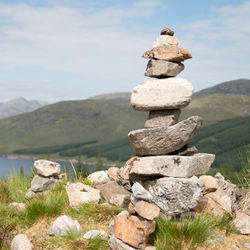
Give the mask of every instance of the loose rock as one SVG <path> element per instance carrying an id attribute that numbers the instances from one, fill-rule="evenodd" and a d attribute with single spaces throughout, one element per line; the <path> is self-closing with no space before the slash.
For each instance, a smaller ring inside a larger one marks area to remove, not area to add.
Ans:
<path id="1" fill-rule="evenodd" d="M 198 116 L 193 116 L 189 118 L 180 122 L 175 125 L 168 127 L 153 128 L 147 129 L 142 129 L 131 131 L 128 135 L 131 144 L 137 156 L 160 155 L 164 155 L 175 151 L 181 148 L 194 138 L 198 132 L 202 124 L 202 118 Z"/>
<path id="2" fill-rule="evenodd" d="M 234 224 L 237 229 L 238 230 L 240 234 L 246 234 L 244 235 L 250 234 L 250 216 L 249 216 L 246 214 L 238 211 L 236 214 L 236 218 L 234 220 Z"/>
<path id="3" fill-rule="evenodd" d="M 37 175 L 36 174 L 31 182 L 31 191 L 36 192 L 40 192 L 48 190 L 53 188 L 54 186 L 58 181 L 59 180 L 52 177 L 48 178 L 47 178 Z"/>
<path id="4" fill-rule="evenodd" d="M 136 250 L 137 248 L 132 247 L 126 244 L 122 241 L 118 239 L 114 236 L 111 236 L 109 241 L 109 245 L 111 250 Z"/>
<path id="5" fill-rule="evenodd" d="M 170 155 L 188 156 L 191 156 L 198 152 L 197 148 L 194 146 L 192 146 L 188 144 L 187 144 L 180 149 L 174 152 L 170 153 Z"/>
<path id="6" fill-rule="evenodd" d="M 112 180 L 117 181 L 119 180 L 118 173 L 119 168 L 115 167 L 110 167 L 107 171 L 107 173 L 108 177 Z"/>
<path id="7" fill-rule="evenodd" d="M 34 166 L 37 171 L 38 174 L 44 177 L 58 176 L 59 175 L 61 171 L 61 167 L 59 163 L 54 162 L 46 160 L 38 160 L 34 162 Z"/>
<path id="8" fill-rule="evenodd" d="M 191 83 L 186 80 L 179 78 L 173 77 L 175 78 L 157 79 L 145 81 L 135 87 L 131 95 L 131 104 L 134 109 L 141 111 L 163 110 L 170 109 L 176 109 L 183 108 L 189 104 L 191 100 L 193 91 L 193 87 Z"/>
<path id="9" fill-rule="evenodd" d="M 33 248 L 33 246 L 29 239 L 28 239 L 26 235 L 22 234 L 17 234 L 19 235 L 16 235 L 13 239 L 11 243 L 11 250 L 32 250 Z"/>
<path id="10" fill-rule="evenodd" d="M 108 234 L 104 231 L 100 230 L 91 230 L 87 232 L 83 235 L 84 240 L 85 239 L 93 239 L 99 237 L 106 239 L 108 238 Z"/>
<path id="11" fill-rule="evenodd" d="M 176 45 L 176 47 L 179 43 L 179 42 L 178 38 L 173 36 L 167 35 L 161 35 L 157 37 L 155 42 L 153 46 L 153 48 L 156 47 L 166 45 Z"/>
<path id="12" fill-rule="evenodd" d="M 50 229 L 49 230 L 48 234 L 58 236 L 67 235 L 67 231 L 72 230 L 74 230 L 80 234 L 82 231 L 81 227 L 78 221 L 71 218 L 65 215 L 58 217 L 54 222 Z"/>
<path id="13" fill-rule="evenodd" d="M 96 184 L 96 185 L 105 183 L 111 181 L 106 171 L 98 171 L 96 172 L 95 172 L 89 175 L 87 178 Z"/>
<path id="14" fill-rule="evenodd" d="M 174 31 L 171 30 L 170 27 L 166 26 L 165 25 L 161 31 L 160 35 L 168 35 L 173 36 L 174 35 Z"/>
<path id="15" fill-rule="evenodd" d="M 114 205 L 121 207 L 127 206 L 128 205 L 130 201 L 130 196 L 132 195 L 128 194 L 116 194 L 111 197 L 109 202 Z"/>
<path id="16" fill-rule="evenodd" d="M 72 206 L 78 206 L 81 204 L 86 203 L 90 203 L 92 202 L 97 203 L 101 200 L 100 191 L 84 184 L 83 184 L 79 182 L 77 183 L 67 183 L 66 188 L 69 200 L 69 205 Z"/>
<path id="17" fill-rule="evenodd" d="M 20 211 L 21 211 L 25 210 L 25 204 L 23 203 L 12 202 L 10 205 Z"/>
<path id="18" fill-rule="evenodd" d="M 155 230 L 155 222 L 153 221 L 149 221 L 137 216 L 131 215 L 130 216 L 128 212 L 121 215 L 117 215 L 114 219 L 114 236 L 119 239 L 120 239 L 124 242 L 136 248 L 144 249 L 148 240 L 149 235 Z"/>
<path id="19" fill-rule="evenodd" d="M 146 200 L 153 203 L 159 207 L 161 211 L 171 216 L 176 215 L 189 211 L 197 205 L 199 200 L 202 195 L 202 192 L 204 187 L 204 183 L 196 177 L 194 176 L 190 178 L 180 178 L 166 177 L 150 181 L 141 182 L 140 186 L 143 186 L 144 190 L 149 193 L 149 197 L 151 196 L 152 198 Z M 135 191 L 134 193 L 134 185 L 138 183 L 136 183 L 132 186 L 133 194 L 132 196 L 139 200 L 145 200 L 143 196 L 139 196 Z"/>
<path id="20" fill-rule="evenodd" d="M 169 110 L 151 111 L 149 112 L 149 116 L 145 123 L 144 127 L 147 128 L 166 127 L 171 126 L 177 123 L 180 115 L 181 114 L 181 110 L 179 109 L 175 109 L 173 110 Z"/>
<path id="21" fill-rule="evenodd" d="M 156 47 L 150 50 L 151 51 L 146 51 L 143 55 L 144 58 L 148 58 L 155 59 L 164 60 L 174 62 L 181 62 L 187 59 L 193 58 L 192 57 L 192 56 L 187 48 L 179 48 L 175 45 L 164 45 L 162 46 Z"/>
<path id="22" fill-rule="evenodd" d="M 134 181 L 137 180 L 142 180 L 151 179 L 155 177 L 160 177 L 164 176 L 169 177 L 189 177 L 194 175 L 198 175 L 206 173 L 209 169 L 215 158 L 215 155 L 211 154 L 200 153 L 192 156 L 175 156 L 171 155 L 157 156 L 141 157 L 137 157 L 137 159 L 133 161 L 130 161 L 125 165 L 130 169 L 129 174 L 129 179 Z M 128 165 L 132 162 L 132 166 Z"/>
<path id="23" fill-rule="evenodd" d="M 207 175 L 203 175 L 199 177 L 201 178 L 200 179 L 204 182 L 205 185 L 203 193 L 205 194 L 216 191 L 218 187 L 217 179 L 211 176 Z"/>
<path id="24" fill-rule="evenodd" d="M 134 210 L 142 217 L 148 220 L 152 220 L 157 217 L 159 216 L 160 212 L 160 208 L 153 204 L 143 201 L 138 201 L 134 207 Z"/>

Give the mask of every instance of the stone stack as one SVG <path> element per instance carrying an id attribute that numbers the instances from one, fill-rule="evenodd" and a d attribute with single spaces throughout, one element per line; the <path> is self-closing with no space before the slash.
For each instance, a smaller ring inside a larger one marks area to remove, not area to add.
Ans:
<path id="1" fill-rule="evenodd" d="M 176 216 L 189 211 L 195 207 L 203 193 L 204 185 L 203 181 L 194 175 L 206 174 L 214 160 L 215 156 L 211 154 L 197 153 L 197 148 L 187 145 L 197 134 L 202 124 L 202 118 L 198 116 L 193 116 L 185 120 L 178 122 L 181 110 L 189 104 L 192 98 L 193 88 L 192 84 L 185 79 L 176 77 L 184 68 L 183 61 L 192 57 L 187 48 L 178 48 L 179 40 L 174 36 L 174 32 L 169 27 L 165 26 L 162 30 L 151 50 L 144 53 L 142 57 L 150 59 L 148 63 L 145 75 L 154 79 L 145 81 L 134 88 L 131 97 L 131 104 L 134 109 L 140 111 L 149 111 L 149 115 L 143 129 L 131 131 L 128 135 L 131 144 L 137 156 L 131 158 L 118 172 L 119 182 L 132 192 L 130 207 L 136 207 L 142 201 L 148 204 L 154 204 L 165 214 L 169 216 Z M 126 226 L 119 228 L 119 233 L 114 232 L 114 236 L 125 243 L 137 248 L 141 249 L 145 248 L 148 235 L 144 239 L 145 241 L 139 245 L 134 245 L 125 238 L 121 237 L 122 233 L 126 233 Z M 137 218 L 132 220 L 150 220 L 136 211 L 134 215 L 129 214 L 123 215 L 123 219 L 115 218 L 114 229 L 125 217 L 128 226 L 133 216 Z"/>
<path id="2" fill-rule="evenodd" d="M 27 198 L 30 198 L 39 194 L 42 194 L 47 191 L 53 188 L 55 184 L 59 182 L 60 177 L 59 176 L 61 171 L 61 167 L 59 163 L 54 162 L 46 160 L 38 160 L 34 162 L 34 167 L 37 173 L 34 177 L 31 182 L 31 186 L 26 195 Z"/>

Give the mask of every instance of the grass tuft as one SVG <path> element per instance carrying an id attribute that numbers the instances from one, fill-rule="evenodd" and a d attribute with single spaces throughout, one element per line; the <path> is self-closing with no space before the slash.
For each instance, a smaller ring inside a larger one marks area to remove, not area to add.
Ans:
<path id="1" fill-rule="evenodd" d="M 87 245 L 86 244 L 85 249 L 92 250 L 100 250 L 100 249 L 104 250 L 109 249 L 109 247 L 108 240 L 101 237 L 95 237 L 97 238 L 89 239 Z"/>

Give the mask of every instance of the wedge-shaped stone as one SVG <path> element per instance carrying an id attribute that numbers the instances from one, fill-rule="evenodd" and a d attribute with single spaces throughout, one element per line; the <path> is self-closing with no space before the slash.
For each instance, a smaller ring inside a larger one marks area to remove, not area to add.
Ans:
<path id="1" fill-rule="evenodd" d="M 178 38 L 173 36 L 167 35 L 161 35 L 157 37 L 155 42 L 153 46 L 153 48 L 156 47 L 166 45 L 176 45 L 176 47 L 179 43 L 179 42 Z"/>
<path id="2" fill-rule="evenodd" d="M 177 156 L 171 155 L 157 156 L 141 157 L 137 157 L 137 160 L 132 161 L 132 165 L 131 169 L 128 163 L 127 165 L 130 169 L 129 178 L 131 180 L 138 180 L 149 179 L 156 176 L 179 177 L 188 177 L 202 174 L 206 173 L 209 169 L 215 158 L 214 154 L 199 153 L 192 156 Z"/>
<path id="3" fill-rule="evenodd" d="M 143 218 L 132 215 L 131 216 L 128 212 L 116 216 L 114 219 L 114 236 L 119 239 L 128 244 L 136 248 L 143 249 L 145 249 L 148 239 L 149 235 L 154 232 L 155 228 L 155 221 L 149 221 Z"/>
<path id="4" fill-rule="evenodd" d="M 191 100 L 193 91 L 193 87 L 191 83 L 184 79 L 180 78 L 168 78 L 166 79 L 157 79 L 145 81 L 135 87 L 131 95 L 131 104 L 134 109 L 141 111 L 161 110 L 172 109 L 176 109 L 183 108 L 189 104 Z"/>
<path id="5" fill-rule="evenodd" d="M 142 129 L 131 131 L 128 135 L 131 144 L 137 156 L 163 155 L 170 153 L 177 150 L 181 148 L 194 138 L 198 132 L 202 124 L 202 118 L 198 116 L 193 116 L 189 118 L 180 122 L 175 125 L 168 127 L 152 128 L 146 129 Z"/>
<path id="6" fill-rule="evenodd" d="M 197 205 L 200 197 L 202 196 L 203 187 L 204 183 L 196 177 L 194 176 L 190 178 L 180 178 L 166 177 L 151 181 L 144 181 L 140 183 L 145 188 L 145 193 L 147 192 L 151 195 L 146 195 L 148 197 L 152 196 L 151 200 L 147 201 L 153 203 L 161 209 L 161 211 L 171 216 L 183 213 L 189 211 Z M 144 196 L 138 196 L 135 191 L 132 196 L 134 200 L 141 200 Z"/>
<path id="7" fill-rule="evenodd" d="M 146 128 L 165 127 L 171 126 L 177 123 L 180 115 L 181 114 L 181 110 L 179 109 L 175 109 L 173 110 L 167 110 L 151 111 L 149 112 L 149 116 L 145 123 L 144 127 Z"/>
<path id="8" fill-rule="evenodd" d="M 142 200 L 138 202 L 137 202 L 134 208 L 136 212 L 137 213 L 142 217 L 148 220 L 152 220 L 157 217 L 159 216 L 160 212 L 160 208 L 153 204 L 146 202 Z"/>
<path id="9" fill-rule="evenodd" d="M 162 45 L 164 46 L 159 46 L 154 48 L 149 51 L 146 51 L 143 55 L 144 58 L 147 58 L 156 59 L 174 62 L 181 62 L 187 59 L 193 58 L 192 57 L 192 56 L 187 48 L 180 48 L 175 45 Z"/>
<path id="10" fill-rule="evenodd" d="M 158 78 L 167 77 L 174 77 L 184 70 L 184 64 L 180 63 L 174 63 L 162 60 L 158 60 L 152 59 L 148 62 L 147 66 L 146 71 L 144 74 L 145 76 Z"/>

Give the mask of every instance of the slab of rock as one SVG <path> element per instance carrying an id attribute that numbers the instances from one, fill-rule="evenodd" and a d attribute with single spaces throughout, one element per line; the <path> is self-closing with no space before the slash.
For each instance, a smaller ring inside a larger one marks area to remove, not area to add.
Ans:
<path id="1" fill-rule="evenodd" d="M 130 196 L 132 195 L 128 194 L 116 194 L 112 196 L 109 201 L 110 203 L 111 204 L 121 207 L 127 206 L 128 205 L 130 201 Z"/>
<path id="2" fill-rule="evenodd" d="M 85 239 L 93 239 L 99 237 L 106 239 L 108 238 L 108 234 L 104 231 L 100 230 L 91 230 L 87 232 L 83 235 L 84 240 Z"/>
<path id="3" fill-rule="evenodd" d="M 202 118 L 198 116 L 193 116 L 189 118 L 180 122 L 175 125 L 168 127 L 141 129 L 132 131 L 128 134 L 129 140 L 137 156 L 162 155 L 170 153 L 180 149 L 195 137 L 199 130 L 202 124 Z"/>
<path id="4" fill-rule="evenodd" d="M 241 235 L 242 234 L 246 235 L 250 234 L 250 216 L 249 216 L 246 214 L 241 212 L 237 212 L 236 214 L 236 218 L 234 220 L 234 224 L 237 229 Z"/>
<path id="5" fill-rule="evenodd" d="M 31 182 L 31 191 L 35 192 L 42 192 L 53 188 L 54 186 L 58 181 L 59 180 L 53 177 L 48 177 L 50 178 L 43 177 L 39 175 L 35 175 L 32 181 Z"/>
<path id="6" fill-rule="evenodd" d="M 174 35 L 174 31 L 171 30 L 170 27 L 166 26 L 165 25 L 161 31 L 160 35 L 168 35 L 173 36 Z"/>
<path id="7" fill-rule="evenodd" d="M 154 218 L 158 217 L 160 213 L 160 208 L 153 204 L 146 202 L 142 200 L 135 204 L 134 209 L 138 215 L 139 214 L 142 217 L 148 220 L 154 220 Z"/>
<path id="8" fill-rule="evenodd" d="M 200 179 L 204 182 L 204 189 L 203 194 L 205 194 L 216 191 L 218 187 L 217 179 L 211 176 L 207 175 L 203 175 L 199 177 L 201 178 Z"/>
<path id="9" fill-rule="evenodd" d="M 119 180 L 118 173 L 119 168 L 115 167 L 110 167 L 107 171 L 107 173 L 108 177 L 112 180 L 117 181 Z"/>
<path id="10" fill-rule="evenodd" d="M 132 93 L 130 102 L 134 109 L 141 111 L 163 110 L 170 109 L 178 109 L 183 108 L 189 104 L 191 100 L 193 91 L 193 87 L 191 83 L 184 79 L 180 78 L 172 77 L 174 78 L 159 79 L 149 80 L 145 81 L 138 85 L 134 88 Z"/>
<path id="11" fill-rule="evenodd" d="M 197 205 L 199 200 L 202 195 L 203 190 L 204 186 L 204 183 L 196 177 L 194 176 L 190 178 L 180 178 L 166 177 L 150 181 L 141 182 L 141 184 L 146 191 L 150 194 L 152 198 L 146 200 L 153 203 L 159 207 L 163 213 L 171 216 L 180 214 L 189 211 Z M 143 196 L 138 196 L 136 192 L 133 192 L 132 196 L 137 200 L 145 200 Z M 136 182 L 131 189 L 134 190 L 133 188 Z"/>
<path id="12" fill-rule="evenodd" d="M 113 181 L 103 184 L 94 186 L 98 190 L 99 190 L 103 198 L 107 200 L 108 201 L 110 201 L 111 197 L 118 194 L 129 195 L 130 195 L 130 192 L 128 191 L 117 183 L 118 182 Z"/>
<path id="13" fill-rule="evenodd" d="M 81 227 L 78 221 L 71 218 L 65 215 L 58 217 L 54 222 L 50 228 L 48 234 L 51 235 L 58 236 L 67 235 L 67 231 L 71 230 L 75 230 L 76 232 L 81 233 L 82 231 Z"/>
<path id="14" fill-rule="evenodd" d="M 79 182 L 77 183 L 67 183 L 66 188 L 67 193 L 69 200 L 69 205 L 73 207 L 76 206 L 78 206 L 84 203 L 97 203 L 101 200 L 100 191 L 87 185 L 86 185 Z"/>
<path id="15" fill-rule="evenodd" d="M 161 35 L 157 37 L 155 42 L 153 46 L 153 48 L 156 47 L 166 45 L 176 45 L 176 47 L 179 43 L 179 39 L 176 37 L 168 35 Z"/>
<path id="16" fill-rule="evenodd" d="M 32 244 L 25 234 L 20 234 L 16 235 L 13 239 L 11 243 L 11 250 L 31 250 L 33 249 L 33 245 Z"/>
<path id="17" fill-rule="evenodd" d="M 132 247 L 126 244 L 122 241 L 118 239 L 113 235 L 112 235 L 109 240 L 109 246 L 111 250 L 136 250 L 137 248 Z"/>
<path id="18" fill-rule="evenodd" d="M 153 200 L 153 197 L 151 193 L 147 190 L 138 182 L 137 182 L 133 184 L 132 189 L 132 197 L 136 198 L 135 199 L 131 199 L 132 204 L 134 204 L 135 205 L 137 201 L 141 200 L 148 201 L 149 201 L 149 202 Z"/>
<path id="19" fill-rule="evenodd" d="M 117 215 L 114 219 L 114 236 L 119 239 L 128 244 L 136 248 L 144 249 L 146 246 L 148 239 L 149 235 L 154 232 L 155 228 L 155 221 L 149 221 L 140 217 L 135 216 L 131 215 L 127 212 L 120 215 Z"/>
<path id="20" fill-rule="evenodd" d="M 154 48 L 150 50 L 145 52 L 142 56 L 142 57 L 147 58 L 163 60 L 174 62 L 181 62 L 187 59 L 193 58 L 192 57 L 192 56 L 187 48 L 180 48 L 175 45 L 165 45 L 161 46 L 155 47 Z"/>
<path id="21" fill-rule="evenodd" d="M 34 162 L 34 166 L 37 171 L 38 174 L 44 177 L 57 176 L 59 175 L 61 171 L 61 167 L 59 163 L 54 162 L 46 160 L 38 160 Z"/>
<path id="22" fill-rule="evenodd" d="M 129 161 L 127 165 L 130 170 L 129 175 L 129 179 L 133 181 L 137 180 L 141 180 L 152 179 L 152 177 L 160 177 L 164 176 L 169 177 L 189 177 L 206 173 L 210 168 L 215 158 L 215 154 L 210 154 L 200 153 L 192 156 L 176 156 L 172 155 L 156 156 L 141 157 L 137 157 L 137 160 L 133 161 Z M 133 166 L 129 166 L 130 162 L 132 162 Z"/>
<path id="23" fill-rule="evenodd" d="M 99 184 L 101 184 L 111 181 L 106 171 L 99 171 L 95 172 L 89 175 L 87 178 L 93 182 L 98 185 Z"/>
<path id="24" fill-rule="evenodd" d="M 179 109 L 175 109 L 173 110 L 168 110 L 150 111 L 149 114 L 148 118 L 145 123 L 144 127 L 146 128 L 165 127 L 171 126 L 177 123 L 180 115 L 181 114 L 181 110 Z"/>
<path id="25" fill-rule="evenodd" d="M 174 152 L 170 153 L 170 155 L 176 155 L 185 156 L 189 156 L 193 155 L 198 152 L 197 148 L 194 146 L 192 146 L 188 144 L 185 145 L 185 146 L 178 150 Z"/>
<path id="26" fill-rule="evenodd" d="M 172 77 L 173 77 L 177 76 L 180 72 L 184 70 L 184 64 L 180 63 L 175 63 L 162 60 L 158 60 L 152 59 L 148 62 L 147 66 L 146 71 L 144 74 L 145 76 L 157 78 Z"/>

